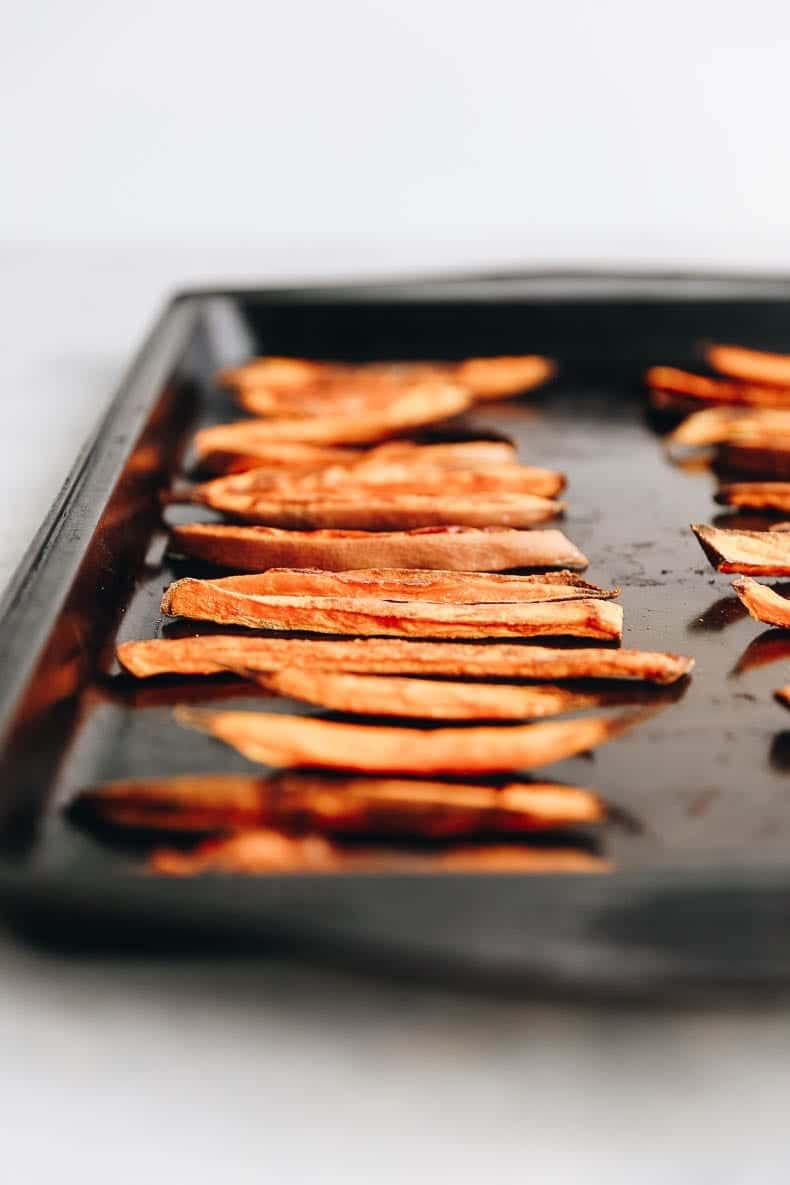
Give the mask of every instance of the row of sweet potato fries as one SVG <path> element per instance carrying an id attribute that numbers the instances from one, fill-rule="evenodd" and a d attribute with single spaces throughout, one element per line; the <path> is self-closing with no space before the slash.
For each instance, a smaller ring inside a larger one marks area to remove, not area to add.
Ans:
<path id="1" fill-rule="evenodd" d="M 790 524 L 780 520 L 790 512 L 790 356 L 727 345 L 709 345 L 705 351 L 705 362 L 721 377 L 712 377 L 661 366 L 648 369 L 646 376 L 652 405 L 659 410 L 680 412 L 685 417 L 665 439 L 672 454 L 711 450 L 714 469 L 722 477 L 714 500 L 737 511 L 755 512 L 767 516 L 768 528 L 755 530 L 692 524 L 692 529 L 710 561 L 718 572 L 738 574 L 731 585 L 753 619 L 780 628 L 790 628 L 790 600 L 754 578 L 790 575 Z M 790 685 L 775 692 L 780 701 L 790 707 Z"/>
<path id="2" fill-rule="evenodd" d="M 165 591 L 161 609 L 169 615 L 257 631 L 126 642 L 117 650 L 122 667 L 137 677 L 234 673 L 277 695 L 360 717 L 391 717 L 424 726 L 370 724 L 274 713 L 178 708 L 177 720 L 221 740 L 252 760 L 285 772 L 269 776 L 191 777 L 109 785 L 84 796 L 83 803 L 114 824 L 221 833 L 188 853 L 157 849 L 152 864 L 158 871 L 413 868 L 548 870 L 596 870 L 605 862 L 574 849 L 529 847 L 503 839 L 604 818 L 605 805 L 593 791 L 548 783 L 462 784 L 442 778 L 509 776 L 589 750 L 632 727 L 645 711 L 546 721 L 561 713 L 644 701 L 645 696 L 600 683 L 580 689 L 567 680 L 635 680 L 642 684 L 672 684 L 688 673 L 692 661 L 676 655 L 599 647 L 563 649 L 502 640 L 563 636 L 610 643 L 623 637 L 619 589 L 603 589 L 577 575 L 588 560 L 557 528 L 535 528 L 561 513 L 564 474 L 519 463 L 512 444 L 487 439 L 425 444 L 404 438 L 488 399 L 511 397 L 545 381 L 554 371 L 547 358 L 528 356 L 447 363 L 341 365 L 268 357 L 222 373 L 220 379 L 255 418 L 203 430 L 194 439 L 197 464 L 218 476 L 165 497 L 214 509 L 224 521 L 176 526 L 170 542 L 174 551 L 239 573 L 210 579 L 181 579 Z M 393 841 L 467 839 L 468 844 L 427 852 L 370 846 L 381 837 Z M 307 632 L 318 637 L 272 636 L 272 632 Z M 531 575 L 505 574 L 524 567 L 541 571 Z M 510 683 L 473 682 L 493 677 Z"/>

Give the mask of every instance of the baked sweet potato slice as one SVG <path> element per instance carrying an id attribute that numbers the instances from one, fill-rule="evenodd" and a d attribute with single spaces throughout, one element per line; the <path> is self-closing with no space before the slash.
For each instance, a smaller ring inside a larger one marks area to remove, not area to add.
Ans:
<path id="1" fill-rule="evenodd" d="M 372 872 L 434 873 L 441 872 L 488 873 L 585 874 L 609 871 L 611 866 L 606 860 L 579 849 L 530 847 L 515 845 L 465 845 L 429 853 L 379 848 L 345 848 L 320 836 L 293 837 L 271 830 L 260 829 L 221 839 L 208 841 L 189 852 L 163 848 L 154 852 L 150 859 L 150 870 L 157 875 L 188 876 L 210 872 L 252 875 L 291 873 Z"/>
<path id="2" fill-rule="evenodd" d="M 737 573 L 754 576 L 790 576 L 790 531 L 773 530 L 763 531 L 748 531 L 717 528 L 702 524 L 692 524 L 692 529 L 710 562 L 716 570 L 726 573 Z"/>
<path id="3" fill-rule="evenodd" d="M 423 838 L 533 831 L 600 822 L 606 815 L 605 803 L 591 790 L 550 783 L 512 783 L 498 786 L 397 779 L 331 776 L 314 773 L 285 772 L 268 778 L 243 774 L 197 775 L 106 783 L 81 793 L 72 808 L 77 813 L 119 826 L 192 832 L 231 831 L 266 826 L 292 832 L 312 831 L 343 835 L 371 834 Z"/>
<path id="4" fill-rule="evenodd" d="M 731 583 L 734 591 L 753 619 L 780 628 L 790 628 L 790 600 L 748 576 L 739 576 Z"/>
<path id="5" fill-rule="evenodd" d="M 267 526 L 195 523 L 172 528 L 172 548 L 186 555 L 239 572 L 259 573 L 271 567 L 312 567 L 330 571 L 391 567 L 434 570 L 494 572 L 523 568 L 567 568 L 580 570 L 587 567 L 587 558 L 557 529 L 523 531 L 505 527 L 481 528 L 457 526 L 424 528 L 410 531 L 378 532 L 343 530 L 290 531 Z"/>
<path id="6" fill-rule="evenodd" d="M 513 464 L 516 459 L 516 447 L 505 441 L 471 441 L 426 445 L 397 440 L 367 449 L 336 446 L 314 445 L 297 442 L 270 442 L 266 424 L 256 419 L 204 428 L 196 434 L 193 444 L 200 463 L 216 472 L 241 472 L 251 468 L 265 467 L 288 475 L 315 473 L 331 466 L 349 468 L 359 465 L 397 464 L 408 465 L 424 465 L 447 470 L 492 469 Z"/>
<path id="7" fill-rule="evenodd" d="M 586 599 L 612 600 L 619 596 L 620 588 L 602 589 L 568 570 L 531 575 L 398 569 L 368 569 L 339 572 L 327 572 L 317 569 L 272 568 L 262 573 L 218 578 L 210 583 L 222 589 L 247 595 L 276 596 L 348 597 L 376 598 L 396 602 L 423 601 L 447 604 L 526 603 Z"/>
<path id="8" fill-rule="evenodd" d="M 710 344 L 705 351 L 705 359 L 712 368 L 721 373 L 743 381 L 764 384 L 769 386 L 790 387 L 790 355 L 774 353 L 723 344 Z"/>
<path id="9" fill-rule="evenodd" d="M 211 634 L 202 636 L 125 642 L 116 649 L 119 662 L 129 673 L 142 678 L 160 675 L 205 675 L 237 671 L 270 672 L 294 666 L 367 674 L 407 674 L 480 678 L 495 677 L 553 681 L 583 679 L 635 680 L 670 685 L 690 673 L 694 664 L 691 658 L 670 653 L 608 648 L 556 648 L 510 643 L 479 644 L 455 642 L 410 641 L 388 638 L 345 640 L 282 638 Z"/>
<path id="10" fill-rule="evenodd" d="M 694 413 L 680 424 L 665 440 L 669 448 L 684 447 L 718 446 L 717 458 L 720 468 L 766 475 L 782 475 L 790 470 L 790 410 L 750 410 L 720 407 Z"/>
<path id="11" fill-rule="evenodd" d="M 646 373 L 645 380 L 652 392 L 662 396 L 680 396 L 678 403 L 681 407 L 691 401 L 698 404 L 738 405 L 775 408 L 790 407 L 790 390 L 782 387 L 769 387 L 708 377 L 670 367 L 651 367 Z M 672 400 L 658 398 L 655 402 L 658 407 L 672 406 Z"/>
<path id="12" fill-rule="evenodd" d="M 180 707 L 175 712 L 178 721 L 228 744 L 250 760 L 275 767 L 357 771 L 370 774 L 461 775 L 488 774 L 537 768 L 589 750 L 622 734 L 647 716 L 646 711 L 529 724 L 427 729 L 418 729 L 338 722 L 311 717 L 267 713 Z"/>
<path id="13" fill-rule="evenodd" d="M 556 371 L 556 365 L 551 359 L 538 355 L 500 356 L 467 359 L 451 370 L 450 377 L 472 391 L 476 400 L 499 399 L 519 394 L 543 385 L 553 377 Z"/>
<path id="14" fill-rule="evenodd" d="M 466 493 L 396 493 L 385 487 L 374 486 L 360 489 L 313 491 L 283 495 L 276 489 L 255 494 L 237 494 L 215 490 L 207 492 L 202 500 L 206 505 L 231 517 L 254 525 L 269 525 L 288 530 L 321 530 L 408 531 L 428 527 L 450 525 L 478 527 L 501 526 L 515 528 L 526 528 L 544 523 L 558 516 L 565 509 L 562 503 L 531 494 L 506 492 Z"/>
<path id="15" fill-rule="evenodd" d="M 162 613 L 229 625 L 240 625 L 258 629 L 288 630 L 357 636 L 430 637 L 443 638 L 567 636 L 614 640 L 622 638 L 622 606 L 609 602 L 592 599 L 545 602 L 471 605 L 417 601 L 395 602 L 365 597 L 269 596 L 252 594 L 209 580 L 187 578 L 170 585 L 162 600 Z"/>
<path id="16" fill-rule="evenodd" d="M 425 425 L 438 422 L 459 414 L 471 405 L 472 397 L 465 388 L 443 382 L 426 382 L 414 386 L 380 408 L 372 408 L 355 415 L 339 413 L 315 417 L 273 418 L 266 421 L 267 434 L 271 443 L 292 441 L 317 444 L 356 444 L 376 442 Z M 241 400 L 246 409 L 254 412 L 251 397 L 243 394 Z"/>
<path id="17" fill-rule="evenodd" d="M 444 720 L 523 720 L 545 718 L 585 708 L 607 706 L 607 692 L 579 692 L 554 685 L 518 686 L 331 672 L 295 667 L 257 677 L 264 687 L 275 694 L 308 702 L 331 710 L 362 715 Z"/>
<path id="18" fill-rule="evenodd" d="M 722 485 L 715 494 L 716 502 L 723 505 L 758 510 L 771 510 L 790 512 L 790 482 L 752 481 L 754 482 L 739 482 Z"/>
<path id="19" fill-rule="evenodd" d="M 553 376 L 556 368 L 550 359 L 538 355 L 474 357 L 460 362 L 393 362 L 358 364 L 318 362 L 295 358 L 263 357 L 238 367 L 225 369 L 218 374 L 219 381 L 239 391 L 257 389 L 297 398 L 323 393 L 335 395 L 352 390 L 382 391 L 395 390 L 417 381 L 440 380 L 459 383 L 469 389 L 478 400 L 507 397 L 540 386 Z"/>
<path id="20" fill-rule="evenodd" d="M 200 467 L 219 473 L 243 472 L 251 468 L 267 468 L 279 474 L 298 475 L 312 473 L 331 466 L 351 465 L 363 455 L 366 450 L 335 446 L 281 441 L 274 443 L 268 438 L 260 421 L 243 421 L 235 423 L 218 425 L 199 430 L 192 441 Z"/>
<path id="21" fill-rule="evenodd" d="M 212 505 L 216 496 L 235 495 L 270 494 L 283 497 L 322 493 L 336 493 L 381 496 L 383 491 L 388 495 L 419 494 L 436 496 L 505 493 L 533 494 L 548 498 L 554 498 L 565 486 L 565 475 L 549 469 L 514 464 L 478 469 L 451 469 L 415 462 L 360 461 L 352 464 L 333 465 L 315 472 L 296 474 L 270 467 L 253 468 L 175 491 L 166 500 Z"/>

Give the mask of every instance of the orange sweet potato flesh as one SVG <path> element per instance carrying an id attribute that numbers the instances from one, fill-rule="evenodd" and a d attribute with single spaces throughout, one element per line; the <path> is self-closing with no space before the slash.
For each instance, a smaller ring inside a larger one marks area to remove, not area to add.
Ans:
<path id="1" fill-rule="evenodd" d="M 187 578 L 172 584 L 163 595 L 162 611 L 169 615 L 253 628 L 362 636 L 430 637 L 443 638 L 573 636 L 609 640 L 622 637 L 622 608 L 614 603 L 592 599 L 522 604 L 444 604 L 420 601 L 397 602 L 361 597 L 266 596 L 249 594 L 213 581 Z"/>
<path id="2" fill-rule="evenodd" d="M 142 678 L 160 675 L 204 675 L 243 670 L 266 673 L 294 666 L 356 673 L 455 676 L 467 678 L 497 677 L 541 680 L 604 679 L 631 679 L 661 684 L 673 684 L 693 670 L 693 659 L 671 653 L 607 648 L 556 648 L 510 643 L 423 642 L 389 638 L 337 640 L 265 637 L 213 634 L 202 636 L 125 642 L 116 649 L 119 662 L 129 673 Z"/>
<path id="3" fill-rule="evenodd" d="M 173 549 L 210 563 L 239 572 L 259 573 L 271 567 L 312 567 L 330 571 L 391 567 L 434 570 L 493 572 L 524 568 L 570 568 L 580 570 L 587 566 L 587 558 L 557 529 L 523 531 L 504 527 L 483 528 L 446 526 L 394 532 L 375 532 L 344 530 L 290 531 L 272 527 L 223 524 L 189 524 L 172 528 Z"/>
<path id="4" fill-rule="evenodd" d="M 705 359 L 711 367 L 719 372 L 744 381 L 790 388 L 790 355 L 755 350 L 737 346 L 718 344 L 710 344 L 705 351 Z"/>
<path id="5" fill-rule="evenodd" d="M 435 526 L 454 525 L 477 527 L 501 526 L 515 528 L 526 528 L 546 522 L 558 516 L 565 509 L 562 503 L 531 494 L 498 491 L 459 493 L 400 493 L 384 487 L 371 486 L 366 488 L 282 493 L 276 489 L 249 494 L 238 494 L 216 489 L 205 492 L 201 502 L 239 521 L 294 530 L 340 529 L 374 531 L 406 531 Z"/>
<path id="6" fill-rule="evenodd" d="M 774 691 L 775 699 L 786 707 L 790 708 L 790 685 L 785 685 Z"/>
<path id="7" fill-rule="evenodd" d="M 790 628 L 790 601 L 773 590 L 748 576 L 738 576 L 732 583 L 732 587 L 752 618 L 769 625 L 784 628 Z"/>
<path id="8" fill-rule="evenodd" d="M 469 775 L 531 769 L 565 759 L 609 741 L 645 718 L 644 710 L 613 717 L 593 716 L 584 718 L 527 724 L 417 730 L 408 728 L 338 722 L 310 717 L 239 711 L 218 711 L 181 707 L 176 709 L 176 717 L 182 724 L 207 733 L 228 744 L 250 760 L 275 767 L 336 769 L 374 774 Z"/>
<path id="9" fill-rule="evenodd" d="M 750 531 L 722 529 L 702 524 L 692 524 L 692 530 L 714 568 L 721 572 L 758 576 L 790 576 L 790 531 L 771 530 L 767 531 Z"/>
<path id="10" fill-rule="evenodd" d="M 370 834 L 425 838 L 532 831 L 602 821 L 607 811 L 600 797 L 586 789 L 550 783 L 512 783 L 498 786 L 397 779 L 334 776 L 287 772 L 270 777 L 243 775 L 185 775 L 168 778 L 122 781 L 100 785 L 79 795 L 76 806 L 115 825 L 189 831 L 232 831 L 254 827 L 274 827 L 287 831 L 312 831 L 341 835 Z"/>
<path id="11" fill-rule="evenodd" d="M 790 390 L 782 387 L 771 388 L 748 383 L 712 378 L 669 367 L 651 367 L 645 374 L 646 385 L 659 395 L 680 396 L 679 404 L 684 406 L 684 401 L 691 400 L 699 404 L 725 404 L 761 407 L 790 407 Z M 655 401 L 659 406 L 672 406 L 672 399 L 659 399 Z"/>
<path id="12" fill-rule="evenodd" d="M 765 482 L 755 481 L 753 482 L 739 482 L 727 484 L 720 487 L 715 496 L 715 500 L 720 504 L 758 510 L 775 510 L 790 513 L 790 482 Z"/>
<path id="13" fill-rule="evenodd" d="M 257 677 L 264 687 L 275 694 L 308 702 L 331 710 L 362 715 L 444 720 L 496 720 L 537 719 L 596 706 L 604 706 L 610 701 L 606 692 L 579 692 L 554 685 L 518 686 L 331 672 L 295 667 Z"/>
<path id="14" fill-rule="evenodd" d="M 217 587 L 248 595 L 279 596 L 348 597 L 358 596 L 393 601 L 422 601 L 455 604 L 520 603 L 596 598 L 610 600 L 620 595 L 620 588 L 603 589 L 568 570 L 530 575 L 507 575 L 495 573 L 437 571 L 402 569 L 363 569 L 335 573 L 314 569 L 272 568 L 263 573 L 219 578 L 211 582 Z"/>
<path id="15" fill-rule="evenodd" d="M 266 424 L 268 438 L 271 443 L 292 441 L 316 444 L 359 444 L 376 442 L 425 425 L 438 422 L 463 412 L 471 405 L 472 397 L 465 388 L 441 382 L 425 382 L 408 389 L 382 407 L 368 409 L 353 415 L 338 413 L 319 416 L 267 419 Z M 246 410 L 255 413 L 254 394 L 242 392 L 239 398 Z"/>
<path id="16" fill-rule="evenodd" d="M 429 853 L 379 848 L 344 848 L 316 835 L 297 838 L 274 831 L 261 829 L 222 839 L 208 841 L 190 852 L 162 848 L 154 852 L 150 860 L 150 870 L 156 875 L 189 876 L 210 872 L 255 875 L 291 873 L 394 872 L 430 874 L 440 872 L 485 873 L 585 874 L 609 871 L 611 866 L 606 860 L 578 849 L 531 848 L 515 845 L 461 846 Z"/>

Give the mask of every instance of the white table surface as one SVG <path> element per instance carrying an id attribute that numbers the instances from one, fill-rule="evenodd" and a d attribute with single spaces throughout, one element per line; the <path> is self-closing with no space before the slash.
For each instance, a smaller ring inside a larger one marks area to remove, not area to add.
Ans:
<path id="1" fill-rule="evenodd" d="M 787 1182 L 790 1171 L 785 1132 L 790 1073 L 790 1010 L 778 1004 L 691 1010 L 613 1009 L 468 996 L 450 989 L 397 985 L 278 958 L 247 960 L 67 957 L 26 945 L 0 930 L 0 1162 L 8 1182 L 221 1183 L 364 1182 L 368 1183 L 530 1181 L 563 1185 L 647 1185 Z M 5 438 L 0 477 L 0 581 L 9 576 L 135 347 L 169 289 L 190 280 L 340 273 L 387 268 L 386 252 L 357 261 L 339 248 L 309 254 L 163 251 L 19 250 L 0 252 L 0 309 L 4 331 L 0 362 Z"/>

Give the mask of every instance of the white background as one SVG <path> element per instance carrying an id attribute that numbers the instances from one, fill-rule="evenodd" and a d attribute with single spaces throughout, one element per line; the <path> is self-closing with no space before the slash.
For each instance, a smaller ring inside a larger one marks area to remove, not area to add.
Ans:
<path id="1" fill-rule="evenodd" d="M 0 480 L 0 583 L 13 568 L 147 323 L 169 290 L 190 281 L 276 278 L 551 261 L 790 268 L 790 156 L 787 137 L 790 7 L 785 3 L 506 2 L 327 0 L 202 4 L 197 0 L 26 0 L 3 14 L 0 41 L 0 378 L 4 441 Z M 234 964 L 79 958 L 33 951 L 0 934 L 0 1149 L 7 1179 L 29 1182 L 297 1183 L 533 1180 L 560 1185 L 787 1182 L 788 1011 L 780 1004 L 711 1010 L 625 1010 L 490 999 L 379 982 L 280 961 Z"/>
<path id="2" fill-rule="evenodd" d="M 186 0 L 27 0 L 5 13 L 0 48 L 0 240 L 123 243 L 297 244 L 340 237 L 359 251 L 377 243 L 446 242 L 460 262 L 484 258 L 700 261 L 790 266 L 788 203 L 790 168 L 786 130 L 790 68 L 790 7 L 782 0 L 667 0 L 652 6 L 625 0 L 487 0 L 483 4 L 452 0 L 224 0 L 219 5 Z"/>

